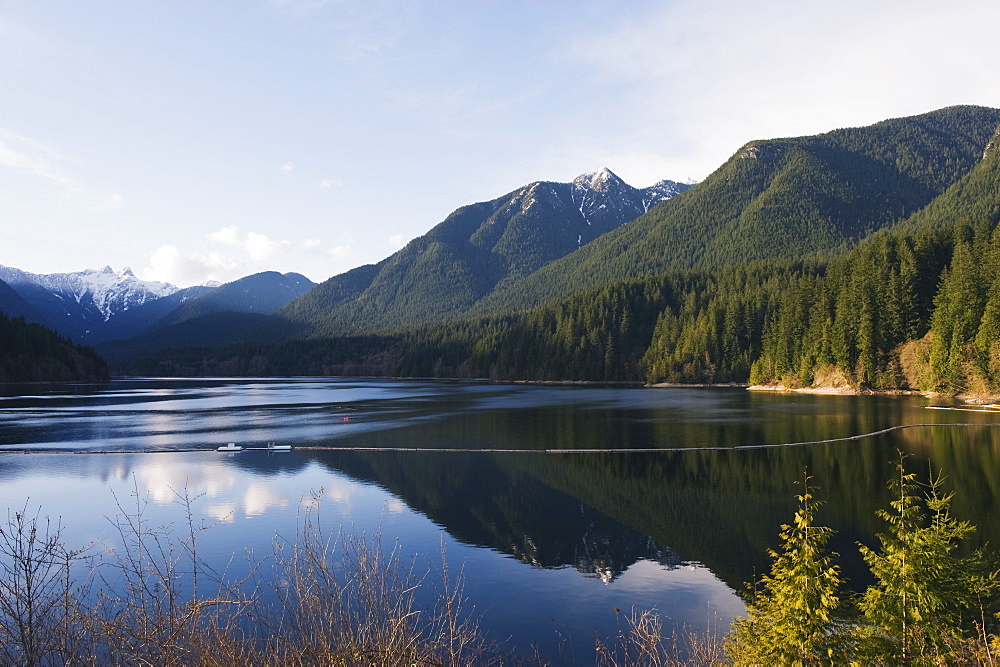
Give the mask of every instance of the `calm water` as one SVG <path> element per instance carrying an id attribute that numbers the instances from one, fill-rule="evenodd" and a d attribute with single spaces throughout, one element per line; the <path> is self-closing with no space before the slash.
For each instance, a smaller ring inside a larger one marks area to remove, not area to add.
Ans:
<path id="1" fill-rule="evenodd" d="M 106 387 L 0 387 L 0 506 L 41 508 L 42 514 L 61 520 L 70 545 L 98 542 L 114 547 L 113 518 L 140 503 L 153 524 L 183 523 L 178 493 L 196 497 L 195 510 L 214 526 L 202 535 L 201 553 L 238 570 L 249 552 L 255 559 L 270 554 L 275 534 L 292 540 L 304 503 L 321 490 L 320 517 L 328 530 L 385 535 L 385 542 L 434 565 L 443 547 L 452 568 L 464 567 L 466 594 L 494 638 L 522 655 L 535 643 L 547 654 L 587 662 L 593 655 L 593 636 L 612 637 L 629 610 L 656 608 L 669 626 L 722 630 L 743 607 L 734 591 L 768 567 L 765 550 L 776 545 L 779 526 L 790 519 L 803 470 L 808 470 L 826 503 L 819 519 L 838 530 L 833 544 L 854 587 L 867 582 L 855 542 L 871 543 L 882 528 L 873 512 L 887 504 L 885 485 L 899 450 L 907 452 L 914 470 L 943 469 L 956 491 L 955 512 L 980 526 L 975 540 L 1000 544 L 996 505 L 1000 492 L 1000 428 L 989 427 L 1000 415 L 927 408 L 928 400 L 911 397 L 790 396 L 752 393 L 737 389 L 671 389 L 495 385 L 483 383 L 357 380 L 219 380 L 199 381 L 117 381 Z M 973 426 L 913 428 L 861 440 L 775 449 L 587 454 L 385 451 L 344 451 L 353 448 L 513 449 L 682 448 L 804 442 L 840 438 L 900 424 L 958 424 Z M 220 454 L 213 449 L 229 441 L 253 448 L 271 442 L 297 446 L 293 452 Z"/>

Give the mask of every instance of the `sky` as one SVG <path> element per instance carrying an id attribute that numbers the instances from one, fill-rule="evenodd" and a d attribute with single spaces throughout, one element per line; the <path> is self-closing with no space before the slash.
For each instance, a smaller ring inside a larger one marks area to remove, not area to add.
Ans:
<path id="1" fill-rule="evenodd" d="M 660 180 L 701 181 L 749 140 L 814 134 L 964 104 L 1000 107 L 995 30 L 1000 18 L 997 0 L 904 1 L 632 0 L 617 3 L 591 0 L 73 0 L 0 0 L 0 264 L 35 273 L 64 273 L 107 266 L 182 287 L 237 278 L 264 270 L 300 273 L 317 282 L 388 256 L 465 204 L 493 199 L 535 180 L 566 181 L 606 166 L 635 187 L 646 187 Z"/>

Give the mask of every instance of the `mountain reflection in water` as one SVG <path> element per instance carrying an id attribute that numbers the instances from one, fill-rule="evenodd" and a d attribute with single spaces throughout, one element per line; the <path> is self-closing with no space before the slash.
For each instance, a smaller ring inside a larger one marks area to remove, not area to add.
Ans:
<path id="1" fill-rule="evenodd" d="M 410 554 L 437 554 L 444 544 L 451 562 L 464 564 L 470 601 L 484 613 L 484 623 L 524 654 L 535 640 L 548 651 L 559 651 L 556 636 L 576 635 L 579 646 L 594 635 L 614 636 L 620 621 L 612 609 L 657 608 L 674 627 L 723 629 L 743 607 L 733 592 L 768 568 L 767 549 L 777 546 L 779 526 L 790 521 L 806 470 L 826 504 L 818 518 L 837 531 L 832 543 L 851 587 L 862 587 L 868 578 L 855 544 L 872 544 L 883 527 L 874 512 L 889 503 L 886 485 L 899 450 L 911 454 L 910 465 L 924 477 L 930 467 L 943 470 L 956 493 L 954 514 L 979 526 L 973 542 L 997 544 L 996 499 L 1000 497 L 1000 429 L 988 426 L 996 416 L 923 409 L 927 401 L 913 397 L 760 395 L 734 389 L 659 389 L 490 385 L 486 383 L 349 380 L 118 381 L 105 388 L 64 387 L 0 394 L 0 449 L 46 452 L 156 450 L 154 454 L 0 454 L 0 497 L 10 509 L 39 504 L 45 513 L 63 517 L 67 538 L 113 540 L 107 519 L 145 499 L 156 526 L 179 522 L 178 498 L 187 495 L 213 527 L 205 533 L 205 551 L 223 559 L 269 552 L 275 534 L 291 539 L 304 506 L 318 494 L 327 526 L 394 537 Z M 570 449 L 725 446 L 822 440 L 917 423 L 982 423 L 979 427 L 910 429 L 857 441 L 761 450 L 570 454 L 479 452 L 349 451 L 353 448 Z M 218 454 L 213 447 L 229 441 L 256 447 L 271 442 L 310 447 L 290 452 Z M 168 453 L 193 448 L 204 452 Z"/>

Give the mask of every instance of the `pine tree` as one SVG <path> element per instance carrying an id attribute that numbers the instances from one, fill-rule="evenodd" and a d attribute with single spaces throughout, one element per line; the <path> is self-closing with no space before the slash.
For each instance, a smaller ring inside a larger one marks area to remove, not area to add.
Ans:
<path id="1" fill-rule="evenodd" d="M 898 476 L 891 481 L 889 487 L 894 497 L 890 504 L 891 510 L 880 510 L 878 514 L 889 524 L 889 533 L 878 535 L 882 548 L 877 552 L 861 544 L 860 549 L 876 580 L 866 591 L 859 605 L 865 619 L 858 629 L 862 656 L 881 662 L 909 664 L 920 656 L 945 656 L 947 644 L 963 639 L 971 624 L 966 617 L 996 591 L 999 583 L 996 574 L 986 572 L 981 549 L 964 558 L 954 554 L 960 541 L 974 531 L 973 525 L 950 516 L 950 504 L 953 494 L 942 493 L 942 476 L 931 477 L 922 503 L 914 474 L 906 471 L 902 454 L 897 466 Z"/>
<path id="2" fill-rule="evenodd" d="M 837 590 L 841 582 L 838 566 L 833 564 L 834 555 L 825 551 L 825 546 L 832 532 L 831 528 L 814 525 L 816 510 L 821 503 L 814 501 L 809 486 L 810 477 L 806 476 L 803 483 L 804 492 L 797 496 L 799 506 L 792 525 L 783 525 L 780 535 L 782 544 L 780 552 L 769 551 L 773 561 L 770 574 L 762 578 L 761 585 L 747 604 L 747 618 L 736 621 L 726 646 L 727 653 L 735 664 L 809 664 L 829 661 L 832 656 L 831 634 L 833 613 L 839 603 Z"/>

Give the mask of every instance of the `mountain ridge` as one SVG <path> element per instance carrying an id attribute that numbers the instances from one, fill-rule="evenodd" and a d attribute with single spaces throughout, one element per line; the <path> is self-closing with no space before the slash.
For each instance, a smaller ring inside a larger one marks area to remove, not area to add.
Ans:
<path id="1" fill-rule="evenodd" d="M 238 312 L 268 315 L 316 285 L 300 274 L 268 271 L 253 274 L 224 284 L 216 283 L 180 289 L 168 283 L 138 279 L 129 267 L 117 272 L 108 266 L 71 273 L 35 274 L 12 267 L 0 266 L 0 308 L 13 317 L 22 316 L 80 343 L 95 344 L 119 338 L 132 338 L 151 328 L 162 327 L 220 312 Z"/>
<path id="2" fill-rule="evenodd" d="M 973 106 L 954 106 L 913 117 L 890 119 L 862 128 L 847 128 L 805 137 L 748 141 L 703 182 L 571 255 L 556 260 L 515 284 L 495 292 L 470 309 L 469 316 L 481 316 L 521 309 L 568 296 L 576 291 L 645 275 L 697 268 L 708 269 L 762 259 L 779 259 L 843 251 L 872 232 L 901 221 L 929 203 L 977 164 L 1000 121 L 1000 110 Z"/>
<path id="3" fill-rule="evenodd" d="M 41 319 L 40 323 L 75 340 L 81 340 L 89 330 L 119 314 L 175 292 L 179 289 L 169 283 L 139 280 L 128 266 L 118 273 L 109 266 L 69 273 L 35 274 L 12 267 L 0 266 L 0 278 L 33 307 Z"/>
<path id="4" fill-rule="evenodd" d="M 613 229 L 624 225 L 691 186 L 665 179 L 647 188 L 633 188 L 606 167 L 598 171 L 582 174 L 569 183 L 535 181 L 492 200 L 461 206 L 423 235 L 410 241 L 404 248 L 381 261 L 333 277 L 277 312 L 289 325 L 318 334 L 349 333 L 363 329 L 394 328 L 423 324 L 461 315 L 484 296 L 510 282 L 530 274 L 554 260 L 567 255 Z"/>

